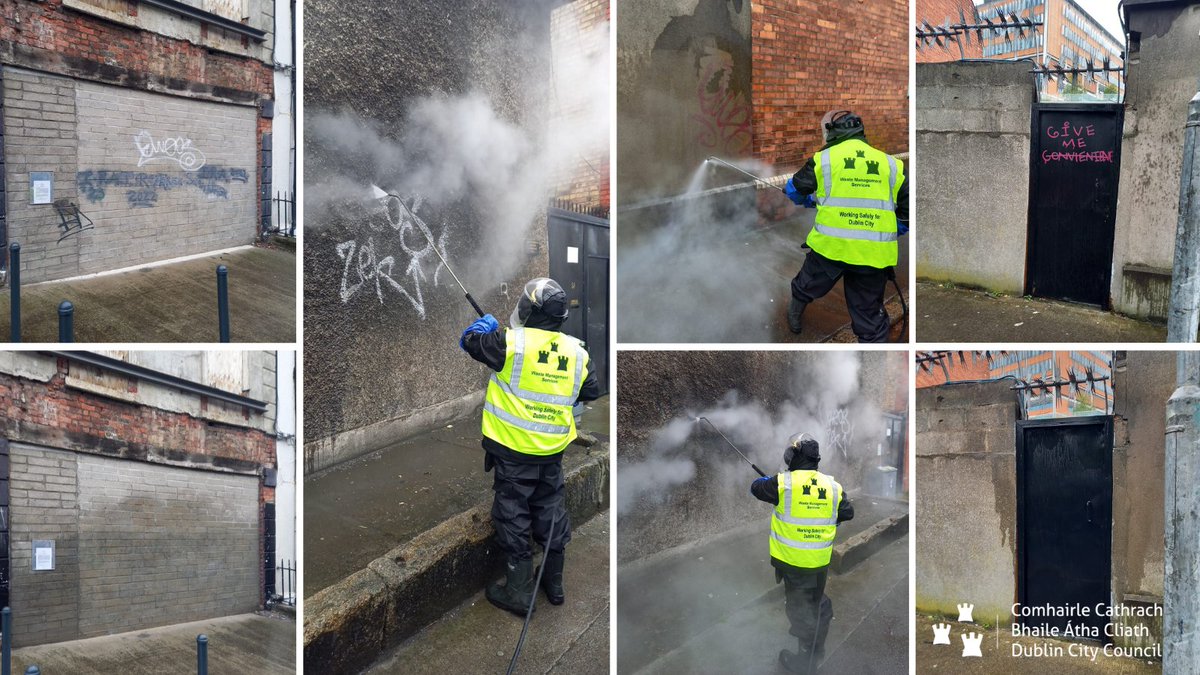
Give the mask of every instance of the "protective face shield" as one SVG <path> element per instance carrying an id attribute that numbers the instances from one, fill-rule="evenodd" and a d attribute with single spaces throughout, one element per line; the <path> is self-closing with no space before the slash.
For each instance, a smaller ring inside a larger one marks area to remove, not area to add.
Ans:
<path id="1" fill-rule="evenodd" d="M 527 282 L 519 299 L 510 316 L 509 323 L 511 327 L 524 327 L 530 316 L 536 311 L 561 323 L 566 319 L 568 314 L 566 293 L 557 282 L 549 278 L 536 278 Z"/>
<path id="2" fill-rule="evenodd" d="M 864 127 L 861 118 L 848 110 L 831 110 L 822 119 L 821 126 L 826 144 L 858 133 L 864 133 Z"/>
<path id="3" fill-rule="evenodd" d="M 815 462 L 819 462 L 821 458 L 819 452 L 819 444 L 811 435 L 804 432 L 801 432 L 790 437 L 784 453 L 784 464 L 789 470 L 793 466 L 795 461 L 801 457 L 809 459 Z"/>

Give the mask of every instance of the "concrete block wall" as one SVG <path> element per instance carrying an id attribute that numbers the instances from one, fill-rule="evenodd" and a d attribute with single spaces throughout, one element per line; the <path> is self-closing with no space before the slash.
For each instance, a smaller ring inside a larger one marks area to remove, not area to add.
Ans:
<path id="1" fill-rule="evenodd" d="M 916 177 L 916 204 L 918 213 L 917 278 L 945 281 L 1012 294 L 1024 294 L 1027 229 L 1030 142 L 1030 112 L 1036 90 L 1027 64 L 1018 62 L 917 64 Z"/>
<path id="2" fill-rule="evenodd" d="M 1129 29 L 1140 37 L 1132 41 L 1127 62 L 1125 127 L 1122 145 L 1111 292 L 1114 310 L 1133 316 L 1163 320 L 1167 317 L 1174 252 L 1174 237 L 1177 224 L 1184 127 L 1189 101 L 1197 91 L 1196 73 L 1188 66 L 1200 59 L 1200 13 L 1187 3 L 1159 3 L 1128 8 Z"/>
<path id="3" fill-rule="evenodd" d="M 910 39 L 907 2 L 844 3 L 823 1 L 814 11 L 798 11 L 794 0 L 762 0 L 749 3 L 752 15 L 753 155 L 775 167 L 775 174 L 796 172 L 824 143 L 819 120 L 831 109 L 852 109 L 863 118 L 868 140 L 873 146 L 893 154 L 908 152 L 909 134 L 908 54 Z"/>
<path id="4" fill-rule="evenodd" d="M 258 196 L 256 189 L 256 108 L 191 100 L 84 82 L 77 83 L 78 194 L 66 192 L 95 223 L 95 229 L 79 235 L 79 270 L 84 274 L 252 243 L 255 239 Z M 12 226 L 14 238 L 20 232 Z"/>
<path id="5" fill-rule="evenodd" d="M 951 385 L 917 390 L 916 433 L 916 571 L 916 608 L 920 611 L 957 615 L 957 604 L 967 602 L 975 604 L 975 617 L 1008 620 L 1016 594 L 1016 450 L 1015 427 L 1018 411 L 1016 395 L 1003 380 L 995 383 Z"/>
<path id="6" fill-rule="evenodd" d="M 79 637 L 88 637 L 253 611 L 259 607 L 259 537 L 258 480 L 254 477 L 203 472 L 83 455 L 78 456 L 79 516 Z"/>
<path id="7" fill-rule="evenodd" d="M 78 164 L 78 138 L 76 132 L 76 110 L 75 81 L 69 78 L 1 66 L 3 70 L 3 109 L 4 143 L 2 149 L 6 167 L 4 176 L 7 207 L 8 239 L 22 244 L 22 283 L 73 276 L 80 273 L 79 256 L 81 242 L 78 236 L 56 243 L 62 232 L 59 225 L 60 219 L 53 204 L 32 205 L 30 172 L 51 172 L 53 176 L 53 195 L 55 199 L 68 196 L 77 202 L 76 175 Z"/>
<path id="8" fill-rule="evenodd" d="M 79 569 L 79 508 L 77 496 L 77 463 L 73 453 L 15 444 L 10 444 L 10 464 L 9 550 L 10 558 L 10 604 L 14 609 L 14 642 L 17 647 L 79 638 L 78 623 L 80 608 Z M 54 540 L 56 558 L 54 571 L 33 572 L 32 540 Z"/>

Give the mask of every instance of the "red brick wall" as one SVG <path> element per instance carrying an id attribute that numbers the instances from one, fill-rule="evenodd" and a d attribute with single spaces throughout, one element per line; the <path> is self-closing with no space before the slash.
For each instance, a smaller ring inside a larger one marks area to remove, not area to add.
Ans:
<path id="1" fill-rule="evenodd" d="M 121 78 L 124 86 L 146 88 L 148 76 L 169 80 L 179 80 L 174 88 L 187 89 L 196 84 L 271 97 L 274 76 L 270 66 L 254 59 L 210 51 L 204 47 L 114 23 L 64 8 L 61 1 L 33 2 L 26 0 L 0 0 L 0 52 L 6 55 L 5 62 L 33 67 L 68 76 L 84 76 L 90 71 L 98 82 Z M 137 3 L 130 2 L 130 16 L 135 15 Z"/>
<path id="2" fill-rule="evenodd" d="M 554 196 L 588 208 L 609 207 L 610 191 L 609 143 L 606 139 L 602 146 L 566 159 L 569 167 L 555 180 Z M 553 11 L 551 27 L 552 40 L 568 49 L 578 49 L 581 55 L 594 55 L 601 52 L 608 53 L 608 44 L 600 44 L 600 38 L 608 39 L 606 34 L 594 29 L 610 22 L 610 3 L 606 0 L 576 0 Z M 566 119 L 584 114 L 583 106 L 591 105 L 596 97 L 585 93 L 583 88 L 597 86 L 591 82 L 568 83 L 575 86 L 565 86 L 561 80 L 555 90 L 560 106 L 557 114 Z"/>
<path id="3" fill-rule="evenodd" d="M 977 12 L 973 0 L 916 0 L 916 19 L 918 24 L 923 25 L 925 21 L 934 26 L 960 23 L 964 17 L 967 23 L 977 22 Z M 961 49 L 959 44 L 948 44 L 943 41 L 942 47 L 935 43 L 917 45 L 917 63 L 955 61 L 964 58 L 982 58 L 982 44 L 972 35 L 970 42 L 960 39 Z"/>
<path id="4" fill-rule="evenodd" d="M 818 123 L 830 108 L 852 109 L 863 118 L 870 143 L 891 154 L 908 151 L 908 51 L 911 37 L 907 3 L 901 0 L 815 3 L 805 0 L 765 0 L 752 2 L 753 104 L 753 155 L 775 166 L 777 174 L 796 170 L 824 143 Z"/>

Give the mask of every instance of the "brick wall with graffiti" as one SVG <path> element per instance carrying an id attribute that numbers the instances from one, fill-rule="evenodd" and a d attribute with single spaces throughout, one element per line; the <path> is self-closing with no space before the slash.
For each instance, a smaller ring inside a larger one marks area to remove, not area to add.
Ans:
<path id="1" fill-rule="evenodd" d="M 777 0 L 754 2 L 752 35 L 753 93 L 752 130 L 747 126 L 746 139 L 753 139 L 753 155 L 778 168 L 777 174 L 796 170 L 823 145 L 819 122 L 830 109 L 851 109 L 862 117 L 871 144 L 892 154 L 908 151 L 908 107 L 909 40 L 908 5 L 902 2 L 818 2 L 808 11 L 798 12 L 796 2 Z"/>
<path id="2" fill-rule="evenodd" d="M 22 243 L 25 282 L 37 282 L 109 270 L 252 243 L 256 232 L 256 108 L 186 99 L 8 68 L 4 80 L 9 240 Z M 40 194 L 37 189 L 39 178 L 51 180 Z"/>

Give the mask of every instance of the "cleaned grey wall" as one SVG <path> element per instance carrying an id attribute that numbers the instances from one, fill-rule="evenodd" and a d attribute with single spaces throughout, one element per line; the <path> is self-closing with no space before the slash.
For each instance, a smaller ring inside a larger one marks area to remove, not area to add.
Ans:
<path id="1" fill-rule="evenodd" d="M 1003 292 L 1024 293 L 1029 176 L 1030 111 L 1035 91 L 1028 63 L 981 63 L 953 62 L 917 65 L 916 222 L 918 278 L 951 282 Z"/>

